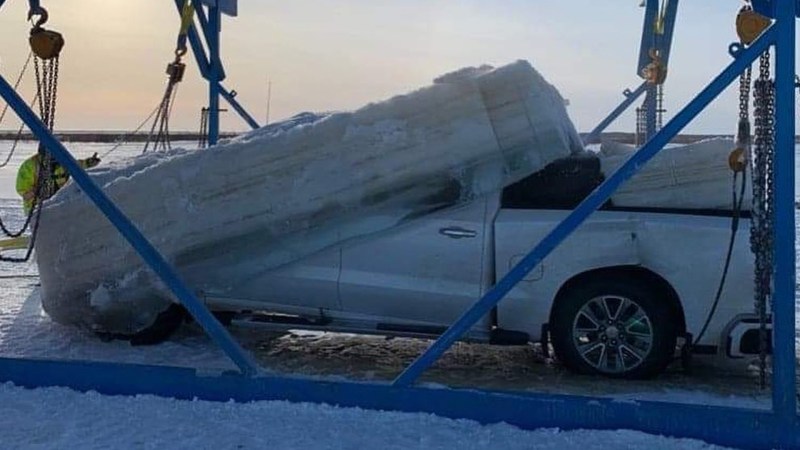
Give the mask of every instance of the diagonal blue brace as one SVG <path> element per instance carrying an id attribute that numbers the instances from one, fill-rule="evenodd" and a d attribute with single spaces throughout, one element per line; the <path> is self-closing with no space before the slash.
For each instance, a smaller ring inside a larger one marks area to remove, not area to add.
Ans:
<path id="1" fill-rule="evenodd" d="M 136 227 L 101 190 L 78 164 L 65 147 L 57 140 L 17 94 L 4 78 L 0 75 L 0 95 L 11 107 L 58 162 L 61 166 L 65 168 L 79 186 L 138 253 L 145 262 L 162 280 L 212 339 L 231 359 L 245 375 L 255 375 L 258 370 L 258 365 L 245 350 L 240 347 L 227 331 L 192 292 L 160 254 L 147 240 Z"/>
<path id="2" fill-rule="evenodd" d="M 203 8 L 203 3 L 198 0 L 192 0 L 201 33 L 199 33 L 195 24 L 191 25 L 187 33 L 189 43 L 201 74 L 209 83 L 209 132 L 208 141 L 212 146 L 217 142 L 219 134 L 219 96 L 223 97 L 247 124 L 253 129 L 258 129 L 260 125 L 235 98 L 235 91 L 229 91 L 220 84 L 226 77 L 219 50 L 220 44 L 221 17 L 219 9 L 215 7 L 210 7 L 208 16 Z M 179 14 L 183 5 L 183 0 L 173 0 Z M 205 40 L 206 46 L 202 45 Z"/>
<path id="3" fill-rule="evenodd" d="M 407 386 L 412 384 L 459 339 L 506 296 L 512 289 L 562 242 L 568 237 L 593 213 L 608 200 L 615 191 L 625 182 L 632 177 L 694 118 L 718 96 L 775 41 L 776 31 L 773 25 L 748 48 L 740 51 L 733 62 L 722 72 L 661 130 L 653 138 L 626 161 L 619 169 L 597 188 L 574 210 L 560 223 L 527 255 L 515 266 L 488 292 L 468 310 L 420 356 L 393 381 L 395 386 Z"/>
<path id="4" fill-rule="evenodd" d="M 584 145 L 600 143 L 600 137 L 607 127 L 612 123 L 622 114 L 643 94 L 647 91 L 648 82 L 644 81 L 635 91 L 632 92 L 626 89 L 623 93 L 625 99 L 602 121 L 584 138 Z"/>

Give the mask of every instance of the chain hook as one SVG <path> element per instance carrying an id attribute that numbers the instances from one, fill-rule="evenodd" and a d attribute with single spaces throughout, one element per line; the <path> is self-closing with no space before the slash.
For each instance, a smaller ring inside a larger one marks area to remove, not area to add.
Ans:
<path id="1" fill-rule="evenodd" d="M 39 16 L 35 23 L 33 25 L 33 29 L 36 30 L 41 29 L 45 23 L 49 20 L 49 14 L 46 9 L 42 7 L 38 7 L 37 9 L 33 9 L 29 10 L 28 15 L 28 20 L 32 21 L 35 16 Z"/>

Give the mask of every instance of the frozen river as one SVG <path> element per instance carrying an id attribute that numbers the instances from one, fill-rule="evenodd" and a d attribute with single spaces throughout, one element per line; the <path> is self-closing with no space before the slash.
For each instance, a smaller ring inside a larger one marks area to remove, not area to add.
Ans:
<path id="1" fill-rule="evenodd" d="M 676 365 L 656 381 L 618 382 L 572 375 L 544 355 L 539 346 L 501 347 L 459 343 L 425 376 L 424 382 L 450 385 L 608 396 L 627 399 L 665 399 L 695 403 L 732 404 L 760 407 L 769 407 L 769 393 L 758 390 L 755 373 L 747 361 L 735 364 L 699 358 L 693 372 L 687 373 Z M 0 354 L 42 358 L 84 359 L 196 367 L 207 369 L 227 369 L 233 367 L 226 358 L 203 334 L 196 326 L 186 326 L 170 342 L 154 347 L 131 347 L 125 342 L 103 342 L 88 332 L 53 323 L 43 312 L 39 301 L 35 264 L 0 264 Z M 268 371 L 319 376 L 344 376 L 368 380 L 385 380 L 393 377 L 428 345 L 428 341 L 334 334 L 298 332 L 282 335 L 274 335 L 234 329 L 234 334 L 262 363 Z M 13 189 L 16 170 L 21 161 L 35 151 L 33 143 L 23 143 L 7 167 L 0 169 L 0 216 L 13 227 L 22 220 L 19 202 Z M 113 144 L 81 144 L 69 147 L 79 159 L 95 152 L 104 154 Z M 106 159 L 116 159 L 139 153 L 141 144 L 124 145 Z M 11 143 L 0 141 L 0 155 L 7 155 Z"/>

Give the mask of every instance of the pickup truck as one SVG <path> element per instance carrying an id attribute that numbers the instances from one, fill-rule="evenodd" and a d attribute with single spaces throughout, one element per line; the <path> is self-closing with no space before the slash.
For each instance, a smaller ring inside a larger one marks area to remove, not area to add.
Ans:
<path id="1" fill-rule="evenodd" d="M 749 220 L 743 220 L 733 249 L 732 261 L 718 306 L 711 314 L 731 235 L 731 211 L 697 211 L 619 208 L 608 202 L 537 267 L 486 317 L 464 336 L 465 340 L 504 345 L 520 345 L 549 339 L 558 359 L 570 370 L 616 377 L 637 378 L 654 376 L 665 369 L 680 348 L 737 358 L 758 352 L 758 319 L 753 313 L 753 257 L 749 248 Z M 442 210 L 376 236 L 371 236 L 282 267 L 224 294 L 211 292 L 200 293 L 207 305 L 228 323 L 279 330 L 298 329 L 433 338 L 439 335 L 511 268 L 602 180 L 596 157 L 564 159 L 500 192 L 455 209 Z"/>

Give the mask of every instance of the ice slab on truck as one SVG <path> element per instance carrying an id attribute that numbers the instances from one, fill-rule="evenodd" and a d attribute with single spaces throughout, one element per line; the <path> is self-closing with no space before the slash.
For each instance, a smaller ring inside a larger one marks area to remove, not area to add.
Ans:
<path id="1" fill-rule="evenodd" d="M 732 179 L 733 175 L 728 162 L 730 152 L 735 148 L 734 140 L 723 138 L 712 138 L 685 145 L 677 145 L 665 148 L 635 176 L 621 187 L 612 197 L 613 204 L 620 207 L 661 208 L 696 210 L 717 210 L 726 211 L 732 209 Z M 602 143 L 599 155 L 603 174 L 607 177 L 614 173 L 636 150 L 633 146 L 608 141 Z M 749 210 L 752 202 L 752 191 L 748 175 L 741 209 Z M 737 195 L 742 191 L 737 187 Z M 741 176 L 738 181 L 740 187 Z"/>
<path id="2" fill-rule="evenodd" d="M 582 151 L 581 141 L 567 114 L 564 98 L 529 63 L 521 61 L 499 68 L 482 67 L 465 69 L 440 77 L 430 86 L 349 112 L 300 119 L 285 126 L 266 127 L 207 149 L 154 153 L 91 171 L 93 178 L 198 292 L 223 292 L 233 297 L 268 290 L 259 279 L 272 269 L 349 240 L 385 230 L 435 211 L 460 205 L 515 182 L 556 160 Z M 43 308 L 56 320 L 116 333 L 133 333 L 149 325 L 174 299 L 76 185 L 70 184 L 45 204 L 36 248 L 41 279 Z"/>

